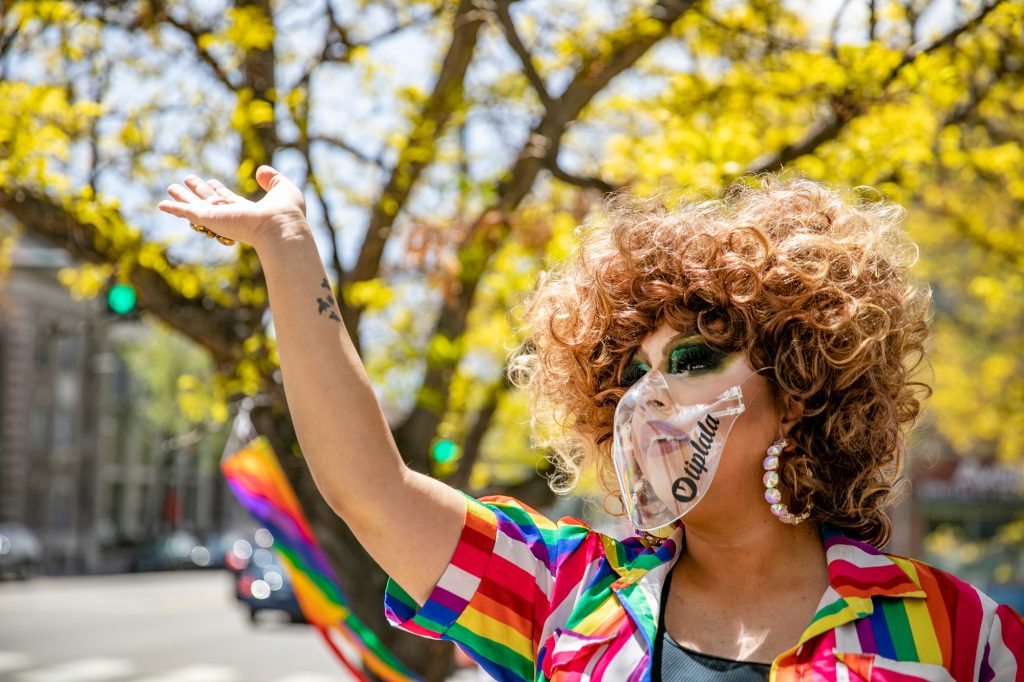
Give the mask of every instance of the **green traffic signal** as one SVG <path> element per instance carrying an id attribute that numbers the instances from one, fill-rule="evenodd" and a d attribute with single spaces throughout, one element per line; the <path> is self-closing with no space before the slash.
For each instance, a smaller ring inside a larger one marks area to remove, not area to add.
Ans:
<path id="1" fill-rule="evenodd" d="M 459 453 L 460 447 L 454 442 L 446 439 L 437 441 L 432 448 L 432 456 L 437 463 L 446 463 L 454 459 Z"/>
<path id="2" fill-rule="evenodd" d="M 123 284 L 116 284 L 108 290 L 107 299 L 108 308 L 118 315 L 125 315 L 132 311 L 136 303 L 136 294 L 135 290 L 131 285 Z"/>

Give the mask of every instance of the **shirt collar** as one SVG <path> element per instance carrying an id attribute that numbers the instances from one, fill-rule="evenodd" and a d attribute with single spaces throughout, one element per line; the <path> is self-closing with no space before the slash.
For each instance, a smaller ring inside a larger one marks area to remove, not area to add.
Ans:
<path id="1" fill-rule="evenodd" d="M 799 645 L 827 631 L 849 622 L 869 616 L 874 612 L 874 597 L 909 598 L 924 598 L 928 596 L 922 588 L 913 563 L 903 558 L 889 556 L 871 545 L 847 536 L 834 526 L 822 524 L 821 535 L 826 551 L 830 584 L 822 598 L 811 622 L 802 634 Z"/>
<path id="2" fill-rule="evenodd" d="M 847 536 L 838 527 L 822 523 L 820 533 L 826 552 L 830 585 L 839 596 L 849 600 L 875 596 L 906 597 L 924 597 L 916 571 L 909 562 L 898 561 L 869 544 Z M 617 542 L 607 537 L 605 544 L 606 555 L 612 568 L 620 577 L 616 584 L 623 587 L 639 580 L 653 569 L 667 563 L 674 566 L 684 544 L 684 529 L 680 526 L 660 546 L 644 544 L 638 537 Z"/>
<path id="3" fill-rule="evenodd" d="M 810 624 L 801 637 L 800 644 L 826 631 L 848 622 L 871 615 L 874 608 L 872 597 L 926 598 L 913 564 L 909 561 L 888 555 L 866 543 L 849 537 L 835 526 L 821 524 L 820 533 L 826 550 L 829 578 L 829 585 Z M 648 641 L 652 637 L 660 606 L 660 596 L 665 577 L 680 555 L 684 542 L 684 530 L 681 526 L 659 546 L 648 546 L 635 537 L 621 542 L 605 537 L 605 553 L 613 570 L 621 577 L 610 586 L 635 621 L 644 628 Z"/>
<path id="4" fill-rule="evenodd" d="M 849 537 L 838 528 L 824 523 L 821 527 L 821 535 L 826 551 L 830 586 L 842 597 L 848 600 L 868 598 L 875 596 L 898 597 L 925 597 L 916 570 L 910 562 L 897 560 L 869 544 Z"/>

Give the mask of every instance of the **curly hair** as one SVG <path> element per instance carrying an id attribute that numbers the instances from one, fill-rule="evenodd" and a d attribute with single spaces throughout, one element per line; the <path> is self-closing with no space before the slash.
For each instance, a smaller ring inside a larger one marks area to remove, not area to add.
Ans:
<path id="1" fill-rule="evenodd" d="M 682 201 L 669 210 L 661 193 L 645 198 L 613 193 L 605 201 L 606 222 L 583 224 L 575 251 L 556 271 L 543 274 L 522 308 L 531 340 L 511 358 L 510 378 L 529 395 L 534 441 L 549 448 L 560 475 L 551 484 L 560 493 L 573 488 L 585 463 L 594 462 L 606 492 L 615 490 L 610 450 L 615 406 L 625 391 L 621 375 L 639 344 L 663 322 L 678 330 L 701 335 L 712 350 L 746 353 L 753 367 L 769 367 L 765 374 L 778 401 L 800 400 L 804 412 L 787 437 L 797 447 L 781 464 L 780 477 L 791 494 L 794 514 L 813 503 L 812 518 L 842 527 L 848 534 L 881 548 L 888 540 L 891 526 L 886 511 L 901 493 L 905 438 L 931 388 L 915 378 L 924 358 L 930 290 L 907 280 L 918 253 L 901 228 L 904 209 L 886 201 L 852 198 L 811 180 L 765 174 L 756 185 L 735 182 L 720 200 Z"/>

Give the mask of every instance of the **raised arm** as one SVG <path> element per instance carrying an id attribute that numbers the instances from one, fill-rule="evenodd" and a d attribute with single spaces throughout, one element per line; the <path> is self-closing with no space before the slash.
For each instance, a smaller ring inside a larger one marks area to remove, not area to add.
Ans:
<path id="1" fill-rule="evenodd" d="M 407 468 L 401 458 L 363 366 L 346 331 L 305 216 L 301 191 L 275 170 L 262 165 L 255 176 L 267 195 L 257 203 L 238 196 L 216 181 L 187 176 L 184 187 L 172 184 L 167 191 L 176 201 L 161 201 L 159 208 L 223 236 L 254 245 L 266 278 L 286 396 L 301 449 L 321 494 L 385 571 L 422 605 L 451 558 L 462 527 L 465 505 L 462 495 L 445 484 Z"/>

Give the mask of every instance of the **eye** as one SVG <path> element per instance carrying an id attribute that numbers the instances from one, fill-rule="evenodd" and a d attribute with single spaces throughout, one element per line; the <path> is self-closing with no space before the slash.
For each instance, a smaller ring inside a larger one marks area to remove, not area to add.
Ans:
<path id="1" fill-rule="evenodd" d="M 728 354 L 713 350 L 701 342 L 690 342 L 677 347 L 671 353 L 669 359 L 669 373 L 697 373 L 711 371 L 719 368 L 728 356 Z"/>
<path id="2" fill-rule="evenodd" d="M 624 386 L 630 386 L 635 383 L 647 373 L 650 369 L 648 364 L 641 362 L 637 362 L 632 364 L 623 371 L 621 381 Z"/>

